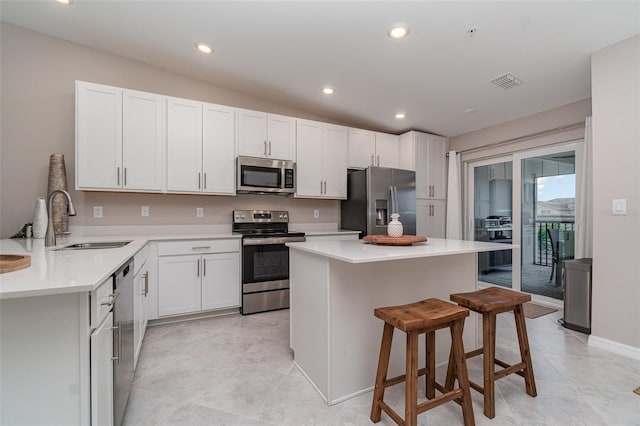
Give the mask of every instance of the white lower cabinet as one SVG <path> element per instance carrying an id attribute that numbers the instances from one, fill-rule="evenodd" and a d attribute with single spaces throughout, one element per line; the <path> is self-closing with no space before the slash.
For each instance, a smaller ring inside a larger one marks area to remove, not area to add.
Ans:
<path id="1" fill-rule="evenodd" d="M 163 316 L 194 313 L 205 310 L 240 307 L 240 239 L 233 240 L 201 240 L 166 242 L 158 242 L 158 316 Z"/>
<path id="2" fill-rule="evenodd" d="M 417 235 L 435 238 L 445 238 L 446 214 L 446 200 L 434 200 L 416 199 L 416 231 Z"/>
<path id="3" fill-rule="evenodd" d="M 113 315 L 110 311 L 107 316 L 99 327 L 92 332 L 90 339 L 91 361 L 91 424 L 97 426 L 104 426 L 113 425 L 113 362 L 112 358 L 113 354 Z"/>
<path id="4" fill-rule="evenodd" d="M 142 343 L 146 329 L 148 318 L 148 310 L 147 303 L 149 284 L 149 272 L 145 261 L 145 263 L 139 268 L 135 266 L 138 270 L 134 277 L 134 352 L 134 366 L 137 365 L 138 358 L 140 353 Z"/>

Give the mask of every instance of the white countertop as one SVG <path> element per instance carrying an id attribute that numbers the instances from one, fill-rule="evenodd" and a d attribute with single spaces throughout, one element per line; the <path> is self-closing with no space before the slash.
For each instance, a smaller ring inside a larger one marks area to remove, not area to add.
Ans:
<path id="1" fill-rule="evenodd" d="M 520 247 L 516 245 L 447 239 L 428 238 L 428 242 L 415 244 L 411 246 L 387 246 L 368 244 L 361 240 L 355 241 L 351 240 L 343 241 L 313 241 L 287 244 L 291 249 L 303 251 L 349 263 L 364 263 L 397 260 L 436 256 L 461 254 L 510 249 Z"/>
<path id="2" fill-rule="evenodd" d="M 120 265 L 133 256 L 149 241 L 199 239 L 241 239 L 240 235 L 230 233 L 197 235 L 189 234 L 130 236 L 104 236 L 68 238 L 54 247 L 44 247 L 44 239 L 10 239 L 0 240 L 0 254 L 31 255 L 31 266 L 21 270 L 0 274 L 0 299 L 92 291 L 117 270 Z M 54 250 L 58 248 L 79 242 L 104 241 L 123 241 L 129 240 L 133 241 L 122 248 L 83 250 Z"/>
<path id="3" fill-rule="evenodd" d="M 302 231 L 305 232 L 306 236 L 319 236 L 342 235 L 359 235 L 361 231 L 343 230 L 332 230 L 334 231 L 328 230 L 324 231 L 320 230 L 314 231 L 306 231 Z"/>

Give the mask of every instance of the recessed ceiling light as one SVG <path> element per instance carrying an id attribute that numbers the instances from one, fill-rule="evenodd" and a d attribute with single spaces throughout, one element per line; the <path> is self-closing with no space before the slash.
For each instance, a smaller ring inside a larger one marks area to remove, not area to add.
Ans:
<path id="1" fill-rule="evenodd" d="M 469 37 L 474 37 L 477 32 L 477 28 L 469 28 L 466 32 Z"/>
<path id="2" fill-rule="evenodd" d="M 402 112 L 395 114 L 395 118 L 400 119 L 404 119 L 406 116 L 406 114 Z"/>
<path id="3" fill-rule="evenodd" d="M 73 2 L 73 0 L 56 0 L 57 2 L 62 4 L 65 5 L 71 5 Z"/>
<path id="4" fill-rule="evenodd" d="M 402 24 L 397 24 L 390 28 L 388 32 L 389 37 L 393 39 L 401 39 L 405 37 L 409 34 L 409 29 L 406 25 Z"/>
<path id="5" fill-rule="evenodd" d="M 196 42 L 195 45 L 198 51 L 203 52 L 201 53 L 209 54 L 213 52 L 213 50 L 210 46 L 210 45 L 204 42 Z"/>
<path id="6" fill-rule="evenodd" d="M 329 87 L 326 87 L 322 89 L 322 91 L 323 93 L 329 95 L 334 94 L 335 90 L 333 88 Z"/>
<path id="7" fill-rule="evenodd" d="M 467 108 L 469 109 L 465 109 L 464 112 L 470 114 L 470 113 L 474 113 L 477 111 L 473 108 Z"/>

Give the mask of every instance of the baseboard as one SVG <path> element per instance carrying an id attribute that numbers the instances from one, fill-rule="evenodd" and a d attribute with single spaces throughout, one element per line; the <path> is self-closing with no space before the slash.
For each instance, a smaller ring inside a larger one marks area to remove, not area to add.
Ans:
<path id="1" fill-rule="evenodd" d="M 631 358 L 635 360 L 640 361 L 640 348 L 634 347 L 610 340 L 595 336 L 591 335 L 588 339 L 588 345 Z"/>

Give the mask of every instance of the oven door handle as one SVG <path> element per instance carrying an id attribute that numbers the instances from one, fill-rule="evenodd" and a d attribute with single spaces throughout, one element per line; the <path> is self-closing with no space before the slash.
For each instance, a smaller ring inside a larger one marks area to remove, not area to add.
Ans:
<path id="1" fill-rule="evenodd" d="M 301 237 L 278 237 L 256 238 L 247 238 L 243 239 L 243 246 L 269 245 L 283 244 L 291 242 L 303 242 L 307 239 L 303 236 Z"/>

